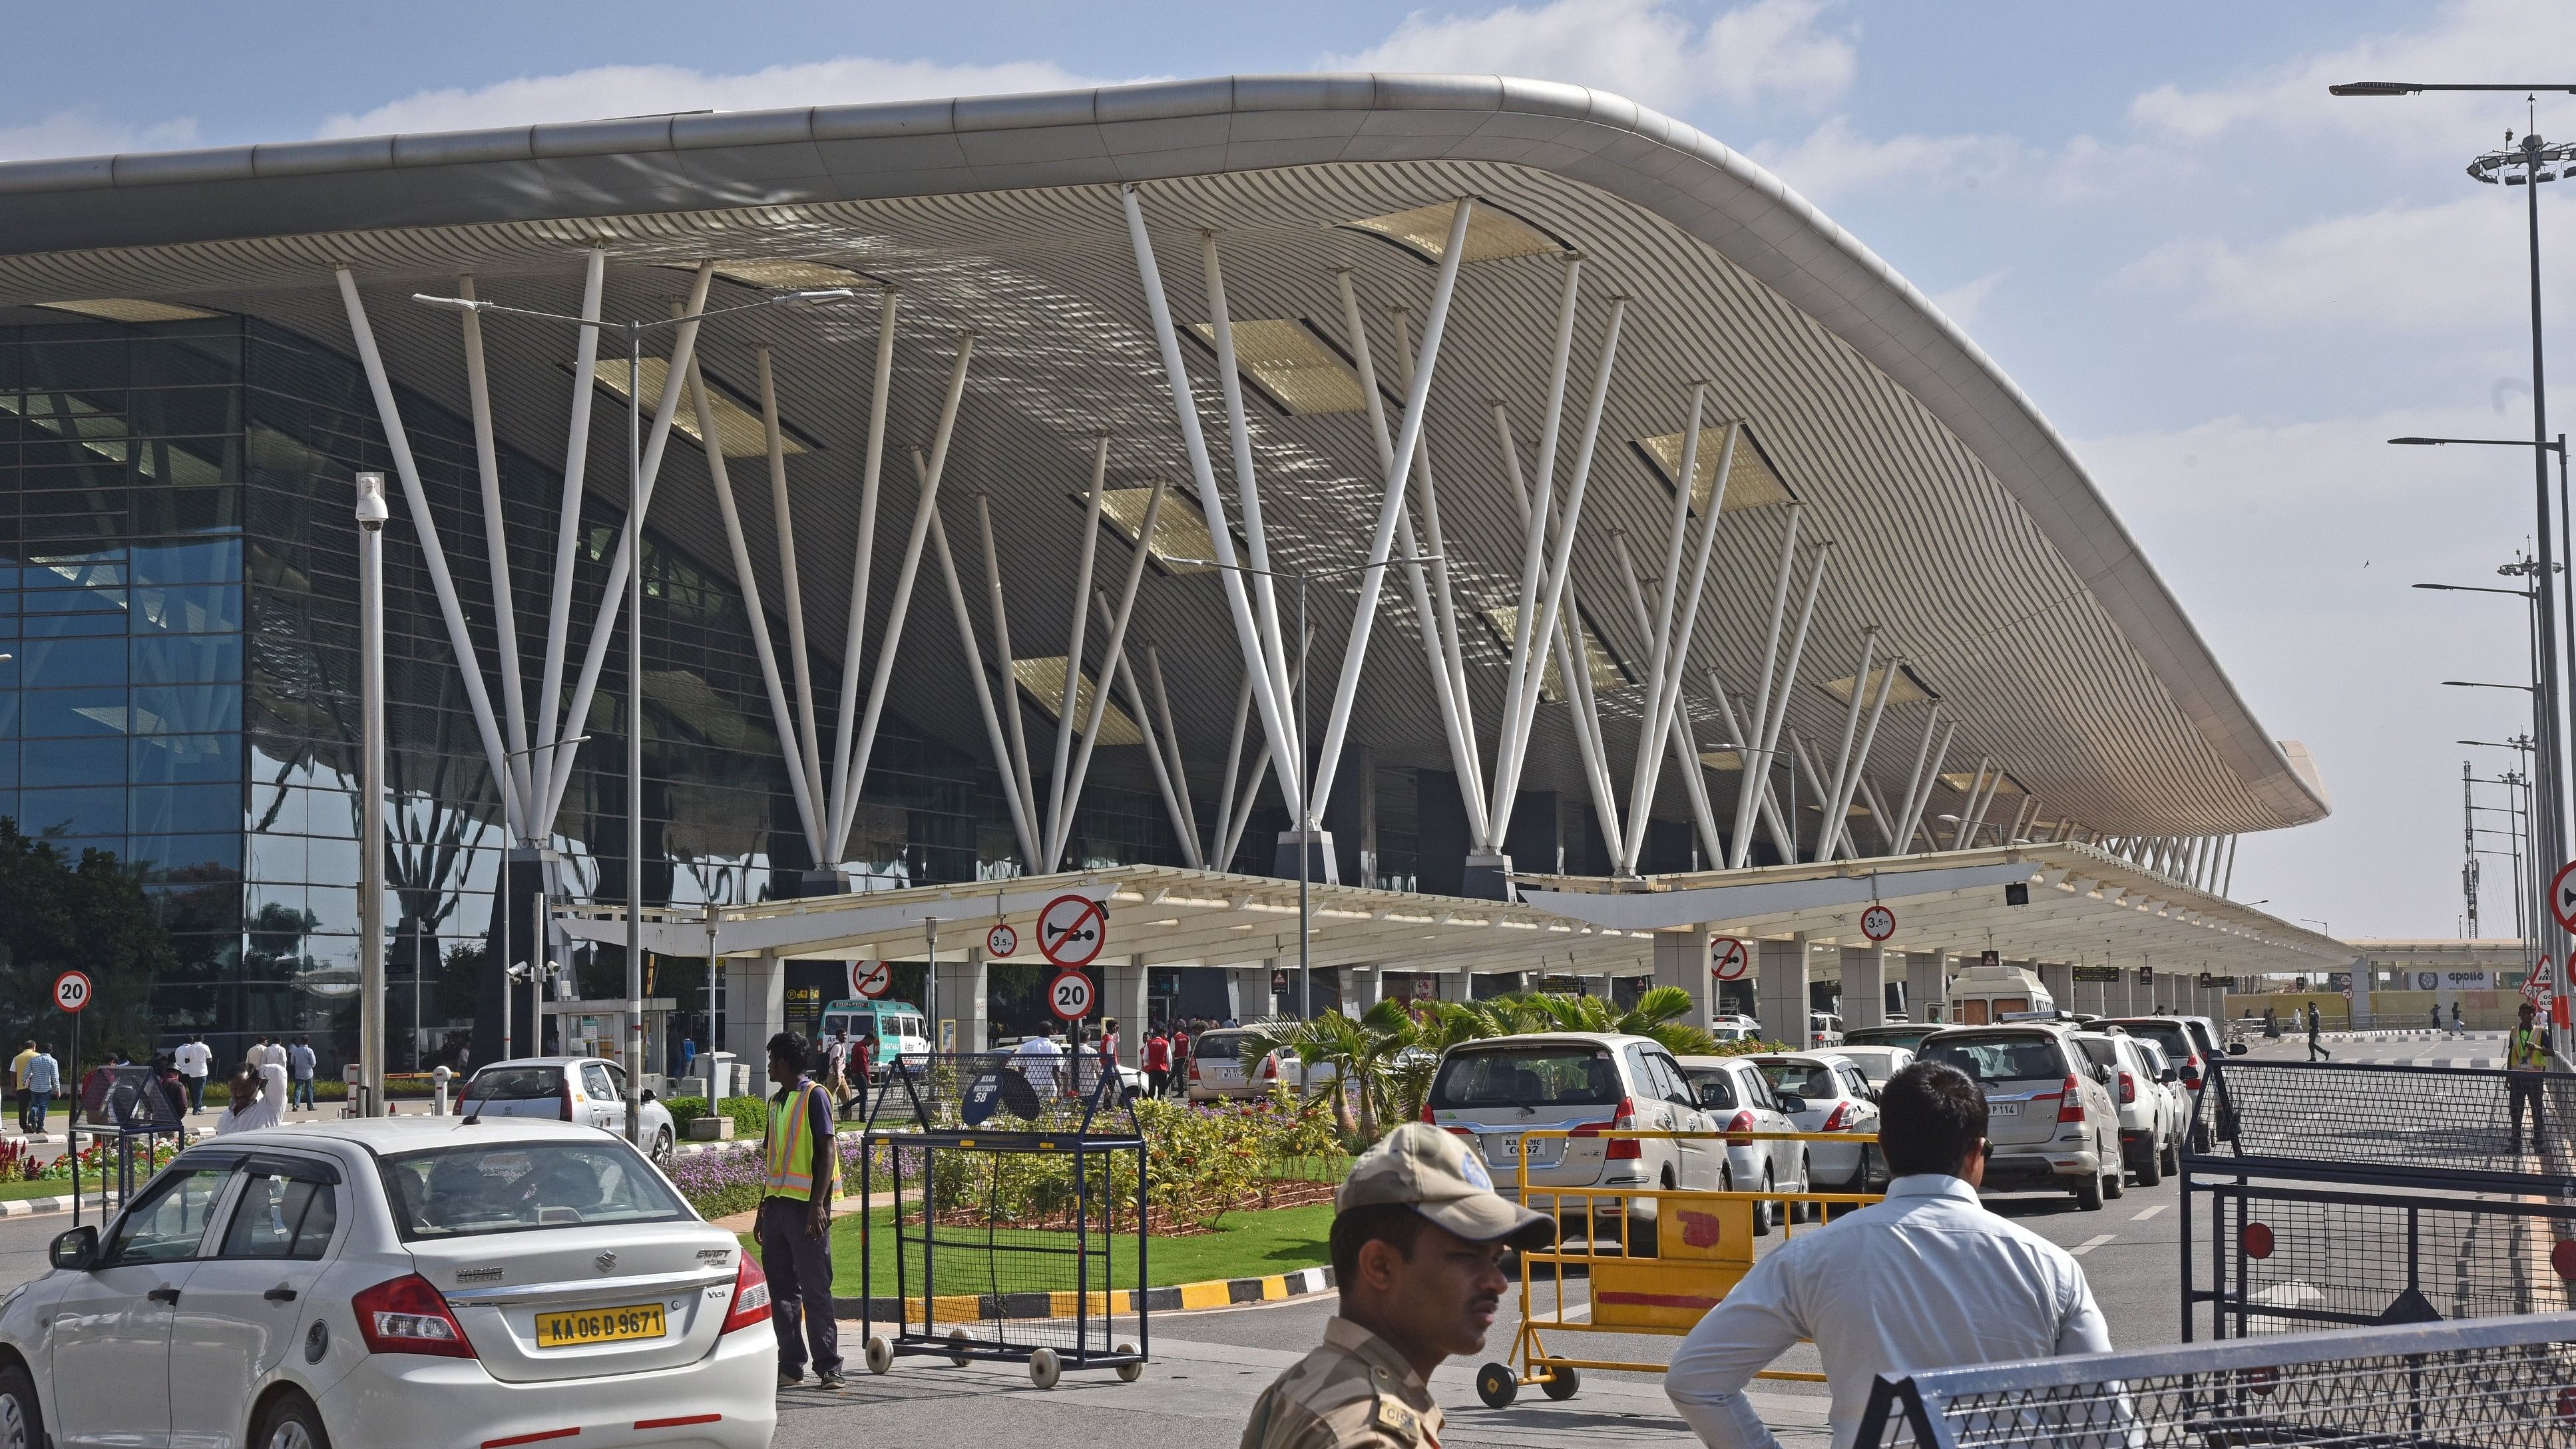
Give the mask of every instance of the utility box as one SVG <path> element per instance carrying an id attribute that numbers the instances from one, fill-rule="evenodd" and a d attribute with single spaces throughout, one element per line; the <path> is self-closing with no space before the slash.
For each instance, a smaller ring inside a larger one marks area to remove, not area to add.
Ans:
<path id="1" fill-rule="evenodd" d="M 693 1141 L 721 1141 L 732 1140 L 735 1136 L 736 1123 L 729 1115 L 710 1113 L 690 1121 L 687 1137 Z"/>

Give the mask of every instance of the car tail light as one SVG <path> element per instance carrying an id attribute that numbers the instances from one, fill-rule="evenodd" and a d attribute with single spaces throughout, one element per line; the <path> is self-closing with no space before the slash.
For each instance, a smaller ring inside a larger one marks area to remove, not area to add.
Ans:
<path id="1" fill-rule="evenodd" d="M 569 1123 L 575 1121 L 572 1089 L 569 1076 L 559 1083 L 558 1099 L 563 1121 Z"/>
<path id="2" fill-rule="evenodd" d="M 2195 1053 L 2188 1057 L 2182 1075 L 2182 1081 L 2186 1088 L 2197 1091 L 2201 1086 L 2203 1059 Z"/>
<path id="3" fill-rule="evenodd" d="M 2119 1089 L 2118 1099 L 2121 1104 L 2132 1104 L 2136 1099 L 2135 1079 L 2129 1071 L 2124 1069 L 2118 1072 Z"/>
<path id="4" fill-rule="evenodd" d="M 1820 1126 L 1819 1131 L 1830 1132 L 1843 1130 L 1847 1124 L 1850 1117 L 1850 1105 L 1848 1101 L 1837 1101 Z"/>
<path id="5" fill-rule="evenodd" d="M 1189 1063 L 1187 1071 L 1188 1080 L 1192 1083 L 1197 1083 L 1201 1079 L 1200 1069 L 1197 1061 L 1194 1057 Z"/>
<path id="6" fill-rule="evenodd" d="M 1420 1120 L 1427 1124 L 1437 1125 L 1433 1108 L 1427 1101 L 1420 1111 Z"/>
<path id="7" fill-rule="evenodd" d="M 381 1282 L 354 1295 L 351 1302 L 360 1332 L 370 1352 L 473 1358 L 477 1356 L 440 1292 L 426 1278 L 413 1274 Z"/>
<path id="8" fill-rule="evenodd" d="M 1608 1123 L 1592 1123 L 1574 1128 L 1569 1135 L 1574 1137 L 1599 1136 L 1606 1132 L 1635 1130 L 1636 1110 L 1633 1098 L 1623 1097 L 1613 1118 Z M 1605 1144 L 1605 1160 L 1636 1160 L 1642 1158 L 1642 1142 L 1634 1138 L 1613 1139 Z"/>
<path id="9" fill-rule="evenodd" d="M 1730 1132 L 1748 1132 L 1754 1130 L 1757 1124 L 1754 1113 L 1749 1110 L 1739 1110 L 1729 1122 L 1726 1130 Z"/>
<path id="10" fill-rule="evenodd" d="M 1278 1075 L 1278 1064 L 1276 1054 L 1264 1057 L 1261 1075 L 1265 1081 L 1275 1081 Z"/>
<path id="11" fill-rule="evenodd" d="M 2084 1119 L 2080 1084 L 2077 1077 L 2070 1074 L 2062 1085 L 2060 1105 L 2057 1119 L 2060 1124 L 2081 1123 Z"/>
<path id="12" fill-rule="evenodd" d="M 721 1328 L 720 1334 L 767 1324 L 770 1319 L 771 1291 L 764 1274 L 751 1254 L 747 1251 L 738 1254 L 738 1270 L 732 1299 Z"/>

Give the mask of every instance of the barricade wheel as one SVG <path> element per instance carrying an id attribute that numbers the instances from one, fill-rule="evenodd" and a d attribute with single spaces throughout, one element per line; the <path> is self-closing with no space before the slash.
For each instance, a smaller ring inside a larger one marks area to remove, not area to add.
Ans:
<path id="1" fill-rule="evenodd" d="M 1144 1367 L 1143 1362 L 1132 1362 L 1118 1365 L 1115 1372 L 1120 1381 L 1131 1383 L 1141 1378 Z M 1123 1356 L 1137 1352 L 1133 1343 L 1119 1343 L 1114 1351 Z"/>
<path id="2" fill-rule="evenodd" d="M 1062 1369 L 1060 1360 L 1052 1349 L 1040 1348 L 1033 1351 L 1029 1360 L 1029 1371 L 1033 1384 L 1040 1389 L 1052 1389 L 1060 1380 Z"/>
<path id="3" fill-rule="evenodd" d="M 1541 1387 L 1546 1397 L 1555 1401 L 1564 1401 L 1573 1398 L 1580 1389 L 1580 1377 L 1578 1371 L 1572 1366 L 1560 1363 L 1547 1364 L 1550 1376 L 1542 1381 Z"/>
<path id="4" fill-rule="evenodd" d="M 953 1330 L 948 1339 L 952 1350 L 959 1350 L 969 1342 L 969 1337 L 963 1329 Z M 952 1352 L 951 1360 L 953 1365 L 963 1368 L 971 1362 L 970 1357 L 962 1352 Z"/>
<path id="5" fill-rule="evenodd" d="M 863 1351 L 864 1362 L 871 1373 L 881 1375 L 891 1370 L 894 1358 L 892 1344 L 882 1335 L 870 1335 L 866 1340 Z"/>
<path id="6" fill-rule="evenodd" d="M 1515 1400 L 1519 1385 L 1513 1370 L 1502 1363 L 1487 1363 L 1480 1368 L 1477 1375 L 1476 1386 L 1478 1397 L 1488 1408 L 1501 1409 L 1509 1406 Z"/>

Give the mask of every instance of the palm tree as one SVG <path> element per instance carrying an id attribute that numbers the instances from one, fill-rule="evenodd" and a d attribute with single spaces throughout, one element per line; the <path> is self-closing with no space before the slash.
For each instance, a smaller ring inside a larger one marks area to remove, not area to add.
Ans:
<path id="1" fill-rule="evenodd" d="M 1240 1057 L 1247 1075 L 1257 1074 L 1263 1061 L 1278 1050 L 1293 1053 L 1301 1065 L 1301 1088 L 1314 1067 L 1329 1066 L 1334 1073 L 1333 1099 L 1336 1125 L 1347 1135 L 1354 1131 L 1349 1086 L 1360 1085 L 1362 1102 L 1373 1140 L 1375 1116 L 1361 1065 L 1373 1047 L 1368 1030 L 1337 1010 L 1330 1009 L 1311 1019 L 1275 1018 L 1251 1024 L 1240 1046 Z"/>
<path id="2" fill-rule="evenodd" d="M 1574 1031 L 1636 1035 L 1651 1038 L 1677 1056 L 1713 1054 L 1717 1043 L 1706 1030 L 1677 1021 L 1694 1007 L 1689 991 L 1679 986 L 1658 986 L 1647 991 L 1625 1012 L 1616 1012 L 1605 998 L 1535 993 L 1497 999 L 1496 1006 L 1506 1006 L 1509 1016 L 1532 1022 L 1506 1034 L 1524 1034 L 1531 1031 Z"/>

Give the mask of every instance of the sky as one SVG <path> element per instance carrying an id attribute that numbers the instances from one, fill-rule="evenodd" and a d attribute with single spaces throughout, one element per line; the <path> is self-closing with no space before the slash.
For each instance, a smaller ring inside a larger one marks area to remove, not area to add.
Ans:
<path id="1" fill-rule="evenodd" d="M 2510 599 L 2411 590 L 2417 582 L 2489 584 L 2533 532 L 2526 450 L 2387 447 L 2391 435 L 2529 437 L 2532 399 L 2523 194 L 2472 182 L 2463 167 L 2528 124 L 2522 95 L 2330 99 L 2327 84 L 2354 79 L 2543 83 L 2526 56 L 2566 55 L 2557 83 L 2576 86 L 2576 6 L 2532 0 L 2093 3 L 1871 4 L 1853 0 L 1459 0 L 1414 11 L 1331 0 L 1287 6 L 1105 0 L 888 6 L 740 0 L 719 8 L 634 0 L 610 10 L 537 0 L 399 6 L 271 0 L 257 6 L 101 2 L 21 10 L 0 75 L 0 159 L 653 113 L 854 102 L 1228 73 L 1353 68 L 1508 72 L 1613 90 L 1688 121 L 1767 166 L 1935 298 L 2066 434 L 2267 729 L 2310 746 L 2336 809 L 2326 822 L 2241 842 L 2234 895 L 2345 938 L 2455 936 L 2461 931 L 2462 761 L 2490 778 L 2517 757 L 2455 741 L 2505 739 L 2529 719 L 2520 691 L 2444 688 L 2443 679 L 2526 680 L 2525 627 Z M 2543 191 L 2544 262 L 2576 255 L 2575 210 Z M 2576 268 L 2544 267 L 2548 336 L 2564 336 Z M 2561 92 L 2527 114 L 2544 137 L 2576 130 L 2576 97 Z M 2500 860 L 2482 902 L 2482 935 L 2512 934 Z M 2548 391 L 2556 418 L 2576 416 L 2564 382 Z"/>

